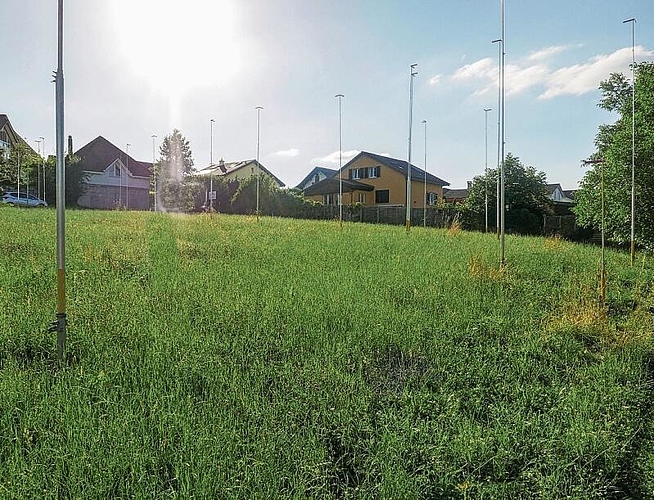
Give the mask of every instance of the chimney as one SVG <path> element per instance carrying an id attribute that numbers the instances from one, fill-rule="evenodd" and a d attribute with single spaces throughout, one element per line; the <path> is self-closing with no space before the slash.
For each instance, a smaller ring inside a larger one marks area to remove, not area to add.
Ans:
<path id="1" fill-rule="evenodd" d="M 225 163 L 223 158 L 221 158 L 219 162 L 219 167 L 221 171 L 221 172 L 225 173 L 226 172 Z"/>
<path id="2" fill-rule="evenodd" d="M 68 155 L 71 156 L 73 155 L 73 140 L 72 135 L 69 135 L 68 138 Z"/>
<path id="3" fill-rule="evenodd" d="M 472 181 L 467 181 L 467 188 L 469 191 L 472 187 Z"/>

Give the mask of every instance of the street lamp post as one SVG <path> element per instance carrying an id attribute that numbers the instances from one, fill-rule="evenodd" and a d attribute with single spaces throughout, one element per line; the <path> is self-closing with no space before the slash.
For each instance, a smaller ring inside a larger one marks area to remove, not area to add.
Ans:
<path id="1" fill-rule="evenodd" d="M 345 97 L 344 94 L 336 94 L 336 98 L 338 99 L 339 115 L 339 223 L 342 229 L 343 218 L 342 203 L 343 192 L 342 183 L 342 99 Z"/>
<path id="2" fill-rule="evenodd" d="M 427 120 L 425 119 L 421 121 L 424 125 L 424 188 L 423 211 L 423 227 L 427 228 L 426 227 L 427 211 Z"/>
<path id="3" fill-rule="evenodd" d="M 406 206 L 406 221 L 405 219 L 407 233 L 410 229 L 411 221 L 411 210 L 412 206 L 411 197 L 411 163 L 412 141 L 412 129 L 413 107 L 413 89 L 415 76 L 417 75 L 417 69 L 416 71 L 417 64 L 410 64 L 410 88 L 409 123 L 408 151 L 407 170 Z"/>
<path id="4" fill-rule="evenodd" d="M 496 234 L 499 241 L 500 237 L 501 208 L 500 204 L 501 200 L 500 179 L 501 155 L 501 115 L 499 111 L 501 109 L 502 95 L 501 80 L 502 74 L 501 70 L 502 50 L 501 39 L 496 39 L 492 41 L 493 44 L 498 43 L 498 93 L 497 134 L 497 162 L 496 191 Z"/>
<path id="5" fill-rule="evenodd" d="M 216 120 L 212 119 L 210 121 L 211 129 L 211 133 L 210 156 L 210 181 L 209 204 L 209 208 L 211 214 L 214 210 L 213 203 L 214 198 L 213 185 L 213 125 Z"/>
<path id="6" fill-rule="evenodd" d="M 42 190 L 43 200 L 46 201 L 46 164 L 47 156 L 45 144 L 45 138 L 41 136 L 39 139 L 41 140 L 42 144 Z"/>
<path id="7" fill-rule="evenodd" d="M 485 232 L 488 232 L 488 112 L 492 111 L 492 108 L 484 108 L 485 116 L 485 180 L 484 184 L 485 192 Z"/>
<path id="8" fill-rule="evenodd" d="M 265 108 L 258 106 L 254 109 L 256 109 L 257 113 L 257 139 L 256 162 L 257 171 L 256 186 L 256 213 L 257 221 L 259 221 L 259 214 L 260 192 L 260 169 L 259 165 L 260 145 L 260 112 Z"/>
<path id="9" fill-rule="evenodd" d="M 63 63 L 63 0 L 58 0 L 58 66 L 55 73 L 56 97 L 56 195 L 57 241 L 57 309 L 56 320 L 51 329 L 57 332 L 57 357 L 59 361 L 63 361 L 65 354 L 66 332 L 65 264 L 65 175 L 64 152 L 64 86 Z"/>
<path id="10" fill-rule="evenodd" d="M 37 196 L 40 200 L 41 199 L 40 178 L 40 167 L 41 166 L 37 165 L 37 177 L 36 181 L 37 187 Z M 37 145 L 37 153 L 41 158 L 41 140 L 35 140 L 35 141 Z"/>
<path id="11" fill-rule="evenodd" d="M 635 177 L 635 89 L 635 28 L 636 20 L 634 17 L 623 22 L 624 23 L 631 23 L 632 27 L 632 175 L 631 198 L 631 265 L 633 266 L 635 259 Z"/>
<path id="12" fill-rule="evenodd" d="M 132 144 L 128 143 L 126 145 L 126 173 L 125 171 L 126 177 L 126 209 L 129 210 L 129 148 Z"/>
<path id="13" fill-rule="evenodd" d="M 156 213 L 158 208 L 157 203 L 157 173 L 155 163 L 155 139 L 158 137 L 154 134 L 151 136 L 152 140 L 152 171 L 154 179 L 154 210 Z"/>
<path id="14" fill-rule="evenodd" d="M 501 124 L 501 142 L 500 201 L 501 208 L 500 227 L 500 266 L 504 268 L 505 262 L 505 176 L 505 4 L 504 0 L 500 0 L 501 12 L 501 54 L 500 77 L 500 102 Z"/>

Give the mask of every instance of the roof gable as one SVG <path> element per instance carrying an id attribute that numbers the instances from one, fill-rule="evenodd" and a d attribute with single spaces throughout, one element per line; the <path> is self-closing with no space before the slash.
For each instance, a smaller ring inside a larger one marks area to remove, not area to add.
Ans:
<path id="1" fill-rule="evenodd" d="M 140 177 L 150 177 L 151 173 L 152 163 L 138 161 L 128 155 L 102 136 L 99 136 L 87 144 L 77 151 L 74 155 L 80 158 L 80 165 L 83 170 L 94 172 L 103 172 L 118 159 L 126 166 L 132 175 Z"/>
<path id="2" fill-rule="evenodd" d="M 7 135 L 11 147 L 19 143 L 26 147 L 32 154 L 36 155 L 38 154 L 15 130 L 11 124 L 7 115 L 5 114 L 0 114 L 0 130 L 4 131 Z"/>
<path id="3" fill-rule="evenodd" d="M 251 160 L 246 160 L 216 164 L 215 165 L 206 167 L 198 171 L 198 174 L 202 176 L 212 175 L 223 176 L 231 174 L 252 165 L 253 169 L 258 164 L 260 169 L 274 180 L 280 187 L 285 187 L 284 183 L 267 169 L 259 162 L 257 162 L 255 158 Z"/>
<path id="4" fill-rule="evenodd" d="M 330 169 L 325 167 L 315 166 L 309 173 L 296 187 L 296 189 L 302 189 L 303 186 L 313 178 L 316 174 L 321 173 L 327 178 L 332 176 L 339 172 L 337 169 Z"/>
<path id="5" fill-rule="evenodd" d="M 406 177 L 407 175 L 407 161 L 384 156 L 369 152 L 362 151 L 341 168 L 345 170 L 360 158 L 365 156 L 400 173 Z M 424 181 L 426 176 L 426 181 L 429 183 L 441 186 L 448 186 L 451 184 L 435 176 L 412 164 L 411 165 L 411 174 L 412 180 L 419 181 Z"/>

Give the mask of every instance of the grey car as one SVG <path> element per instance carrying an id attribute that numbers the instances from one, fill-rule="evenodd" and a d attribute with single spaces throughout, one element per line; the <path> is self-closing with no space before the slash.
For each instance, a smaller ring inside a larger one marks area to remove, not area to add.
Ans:
<path id="1" fill-rule="evenodd" d="M 9 192 L 5 192 L 2 196 L 2 202 L 9 205 L 27 207 L 46 207 L 48 206 L 47 202 L 37 197 L 27 193 L 21 192 L 19 196 L 17 191 L 13 191 Z"/>

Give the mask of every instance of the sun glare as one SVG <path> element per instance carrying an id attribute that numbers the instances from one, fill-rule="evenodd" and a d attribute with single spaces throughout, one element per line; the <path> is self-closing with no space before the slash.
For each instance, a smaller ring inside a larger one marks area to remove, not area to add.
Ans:
<path id="1" fill-rule="evenodd" d="M 182 2 L 173 0 L 116 0 L 113 4 L 117 44 L 129 60 L 134 73 L 146 79 L 156 88 L 171 95 L 179 95 L 194 87 L 228 81 L 238 70 L 240 60 L 235 32 L 236 13 L 233 0 L 186 0 Z"/>

